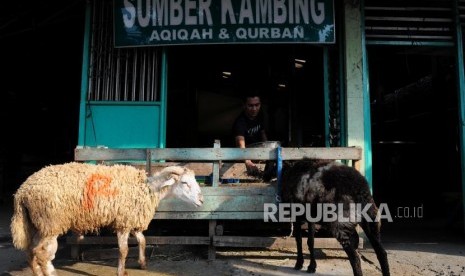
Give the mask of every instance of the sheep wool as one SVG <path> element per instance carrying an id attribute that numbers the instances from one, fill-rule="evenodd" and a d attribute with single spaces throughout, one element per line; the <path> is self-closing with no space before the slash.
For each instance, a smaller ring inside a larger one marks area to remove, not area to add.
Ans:
<path id="1" fill-rule="evenodd" d="M 106 166 L 73 162 L 65 164 L 48 166 L 31 175 L 21 186 L 15 194 L 15 208 L 21 209 L 21 216 L 13 217 L 11 226 L 14 246 L 20 249 L 26 249 L 32 233 L 26 233 L 22 236 L 23 228 L 19 229 L 15 220 L 22 220 L 22 223 L 33 223 L 39 232 L 49 236 L 57 236 L 65 233 L 70 230 L 80 233 L 98 232 L 99 228 L 108 226 L 115 230 L 132 230 L 141 231 L 146 230 L 154 214 L 159 202 L 158 193 L 152 192 L 146 182 L 147 178 L 145 172 L 131 166 L 123 165 Z M 31 220 L 27 222 L 28 214 Z"/>

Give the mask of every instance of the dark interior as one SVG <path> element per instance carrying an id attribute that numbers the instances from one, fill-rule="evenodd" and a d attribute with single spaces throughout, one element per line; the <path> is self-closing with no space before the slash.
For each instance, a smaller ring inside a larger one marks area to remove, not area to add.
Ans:
<path id="1" fill-rule="evenodd" d="M 458 121 L 455 57 L 453 49 L 401 47 L 370 47 L 368 51 L 370 74 L 370 89 L 371 97 L 374 197 L 380 202 L 386 202 L 394 206 L 423 206 L 425 218 L 441 219 L 444 225 L 459 225 L 461 210 L 461 196 Z"/>
<path id="2" fill-rule="evenodd" d="M 173 47 L 169 49 L 168 94 L 168 118 L 167 143 L 168 147 L 212 147 L 214 139 L 220 139 L 223 147 L 234 146 L 231 131 L 233 120 L 241 112 L 243 96 L 251 90 L 256 91 L 262 98 L 264 115 L 266 120 L 269 140 L 277 140 L 285 144 L 311 145 L 315 143 L 315 137 L 323 138 L 323 101 L 322 48 L 312 46 L 292 45 L 214 45 L 205 46 Z M 222 72 L 230 72 L 232 75 L 226 75 Z"/>

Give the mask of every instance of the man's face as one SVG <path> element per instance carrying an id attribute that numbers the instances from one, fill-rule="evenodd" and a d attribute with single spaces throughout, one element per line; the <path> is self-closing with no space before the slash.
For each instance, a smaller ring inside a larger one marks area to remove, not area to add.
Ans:
<path id="1" fill-rule="evenodd" d="M 258 97 L 248 97 L 244 105 L 246 115 L 250 118 L 255 118 L 258 114 L 260 110 L 261 104 L 260 98 Z"/>

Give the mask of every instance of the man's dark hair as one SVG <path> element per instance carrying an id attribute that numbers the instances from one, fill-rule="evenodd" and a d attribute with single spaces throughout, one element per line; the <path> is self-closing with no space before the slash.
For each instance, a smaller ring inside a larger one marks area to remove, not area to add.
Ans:
<path id="1" fill-rule="evenodd" d="M 242 98 L 242 100 L 245 104 L 246 103 L 248 98 L 252 98 L 257 97 L 261 99 L 259 100 L 263 100 L 261 98 L 261 91 L 257 89 L 248 89 L 244 94 Z"/>

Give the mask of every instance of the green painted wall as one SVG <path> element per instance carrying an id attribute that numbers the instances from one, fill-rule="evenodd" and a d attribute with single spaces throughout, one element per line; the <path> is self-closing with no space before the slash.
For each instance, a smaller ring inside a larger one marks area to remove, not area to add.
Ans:
<path id="1" fill-rule="evenodd" d="M 346 101 L 347 111 L 346 117 L 347 129 L 347 142 L 348 146 L 358 146 L 362 148 L 364 153 L 364 158 L 361 163 L 361 171 L 367 178 L 371 184 L 371 144 L 369 102 L 367 85 L 364 81 L 364 60 L 363 51 L 364 47 L 363 43 L 362 20 L 362 15 L 359 1 L 355 1 L 359 4 L 354 4 L 354 1 L 344 0 L 344 24 L 343 28 L 344 34 L 344 43 L 345 60 L 344 67 L 345 65 L 344 75 L 346 87 L 345 88 L 347 97 Z"/>
<path id="2" fill-rule="evenodd" d="M 159 146 L 160 140 L 160 104 L 156 103 L 112 102 L 107 103 L 103 102 L 94 102 L 87 106 L 86 111 L 87 115 L 85 119 L 85 140 L 83 146 L 103 146 L 111 148 L 154 148 Z"/>

